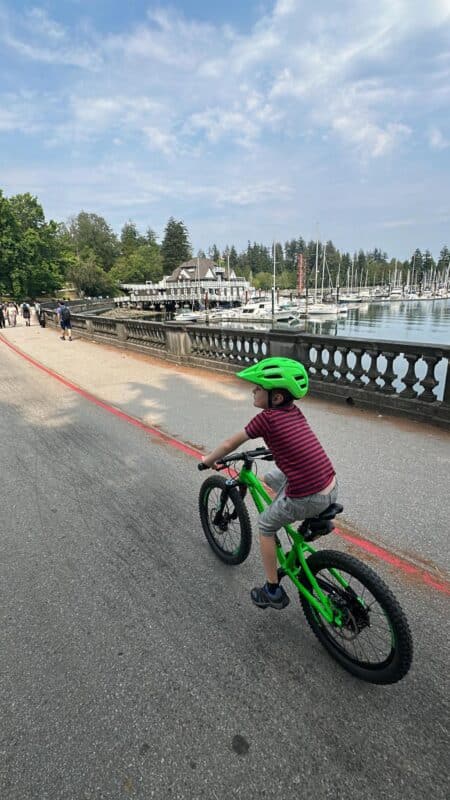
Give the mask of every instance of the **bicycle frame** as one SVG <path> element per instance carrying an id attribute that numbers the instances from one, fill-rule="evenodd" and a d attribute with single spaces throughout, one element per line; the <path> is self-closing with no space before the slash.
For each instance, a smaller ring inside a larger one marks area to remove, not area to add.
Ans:
<path id="1" fill-rule="evenodd" d="M 278 563 L 283 571 L 291 580 L 298 590 L 319 613 L 329 622 L 342 627 L 341 612 L 334 608 L 329 598 L 322 590 L 317 580 L 308 567 L 305 553 L 315 553 L 315 549 L 305 542 L 301 534 L 290 525 L 285 525 L 284 529 L 291 543 L 291 549 L 286 552 L 283 548 L 277 536 L 275 538 Z M 266 506 L 271 504 L 271 498 L 259 479 L 251 469 L 244 465 L 239 472 L 236 478 L 230 479 L 230 484 L 247 486 L 258 512 L 262 512 Z M 301 572 L 305 574 L 316 592 L 319 599 L 312 594 L 298 578 Z M 347 588 L 348 584 L 336 569 L 329 570 L 343 587 Z"/>

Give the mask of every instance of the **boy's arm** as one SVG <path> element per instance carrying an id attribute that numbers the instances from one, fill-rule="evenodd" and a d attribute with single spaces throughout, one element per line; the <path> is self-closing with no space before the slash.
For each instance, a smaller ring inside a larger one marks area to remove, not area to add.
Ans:
<path id="1" fill-rule="evenodd" d="M 206 466 L 211 467 L 224 456 L 232 452 L 242 444 L 249 439 L 247 433 L 243 430 L 227 439 L 217 446 L 214 450 L 207 454 L 202 459 L 202 461 Z"/>

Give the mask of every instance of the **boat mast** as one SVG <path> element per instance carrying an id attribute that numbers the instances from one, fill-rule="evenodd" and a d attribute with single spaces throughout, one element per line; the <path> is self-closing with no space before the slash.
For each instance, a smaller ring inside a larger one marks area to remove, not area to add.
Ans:
<path id="1" fill-rule="evenodd" d="M 315 266 L 315 280 L 314 299 L 314 303 L 317 303 L 317 291 L 318 269 L 318 256 L 319 240 L 317 237 L 316 243 L 316 247 Z"/>
<path id="2" fill-rule="evenodd" d="M 272 324 L 274 324 L 275 304 L 275 290 L 276 272 L 276 268 L 275 245 L 275 240 L 273 240 L 273 275 L 272 298 Z"/>

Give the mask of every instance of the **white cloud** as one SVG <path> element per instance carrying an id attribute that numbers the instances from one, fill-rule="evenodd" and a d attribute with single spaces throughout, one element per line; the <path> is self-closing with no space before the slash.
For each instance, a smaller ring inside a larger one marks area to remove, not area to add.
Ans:
<path id="1" fill-rule="evenodd" d="M 436 127 L 432 127 L 429 131 L 428 135 L 430 147 L 436 150 L 443 150 L 450 147 L 450 138 L 446 138 L 442 133 L 440 129 Z"/>
<path id="2" fill-rule="evenodd" d="M 347 0 L 316 3 L 311 0 L 274 0 L 270 8 L 246 34 L 231 26 L 196 21 L 172 10 L 152 8 L 138 23 L 113 31 L 94 29 L 89 21 L 71 25 L 54 20 L 46 10 L 36 7 L 24 15 L 3 12 L 0 56 L 12 77 L 16 66 L 19 86 L 39 86 L 47 80 L 52 94 L 44 94 L 36 87 L 26 97 L 5 93 L 0 113 L 0 133 L 18 131 L 41 138 L 41 152 L 50 143 L 53 158 L 90 159 L 95 152 L 104 172 L 95 170 L 97 185 L 88 182 L 91 198 L 119 209 L 121 202 L 139 206 L 170 198 L 174 204 L 194 200 L 208 209 L 245 207 L 246 211 L 274 198 L 280 217 L 310 214 L 304 193 L 298 195 L 295 186 L 307 171 L 311 182 L 329 187 L 329 174 L 343 162 L 354 188 L 365 174 L 386 181 L 395 170 L 393 153 L 399 161 L 423 146 L 424 130 L 437 158 L 446 156 L 449 145 L 449 57 L 447 39 L 450 28 L 450 0 Z M 107 191 L 113 163 L 121 157 L 116 196 Z M 309 188 L 308 203 L 323 204 L 323 190 L 313 202 Z M 267 174 L 278 176 L 273 184 L 267 181 Z M 403 219 L 412 218 L 407 209 Z"/>

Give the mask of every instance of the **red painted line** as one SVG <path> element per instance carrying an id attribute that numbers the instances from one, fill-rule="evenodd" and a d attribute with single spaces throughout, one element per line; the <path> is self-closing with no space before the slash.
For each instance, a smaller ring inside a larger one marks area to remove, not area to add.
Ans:
<path id="1" fill-rule="evenodd" d="M 5 339 L 0 334 L 0 341 L 31 364 L 81 396 L 109 413 L 165 442 L 176 449 L 201 461 L 202 453 L 197 449 L 187 445 L 175 438 L 141 421 L 105 402 L 60 375 L 36 360 Z M 390 565 L 395 567 L 404 573 L 416 577 L 425 584 L 442 593 L 450 595 L 450 583 L 438 580 L 434 573 L 413 564 L 366 539 L 354 536 L 335 528 L 335 533 L 341 538 Z"/>
<path id="2" fill-rule="evenodd" d="M 60 375 L 36 360 L 5 339 L 0 335 L 0 340 L 12 350 L 34 366 L 89 401 L 106 411 L 134 426 L 141 429 L 166 442 L 175 448 L 183 452 L 200 460 L 203 454 L 200 451 L 187 445 L 171 436 L 159 430 L 103 401 Z"/>
<path id="3" fill-rule="evenodd" d="M 420 579 L 428 585 L 441 592 L 450 596 L 450 584 L 445 581 L 439 581 L 434 574 L 413 564 L 366 539 L 355 537 L 335 527 L 335 533 L 341 538 L 356 546 L 370 554 L 399 569 L 406 574 L 412 575 Z"/>

